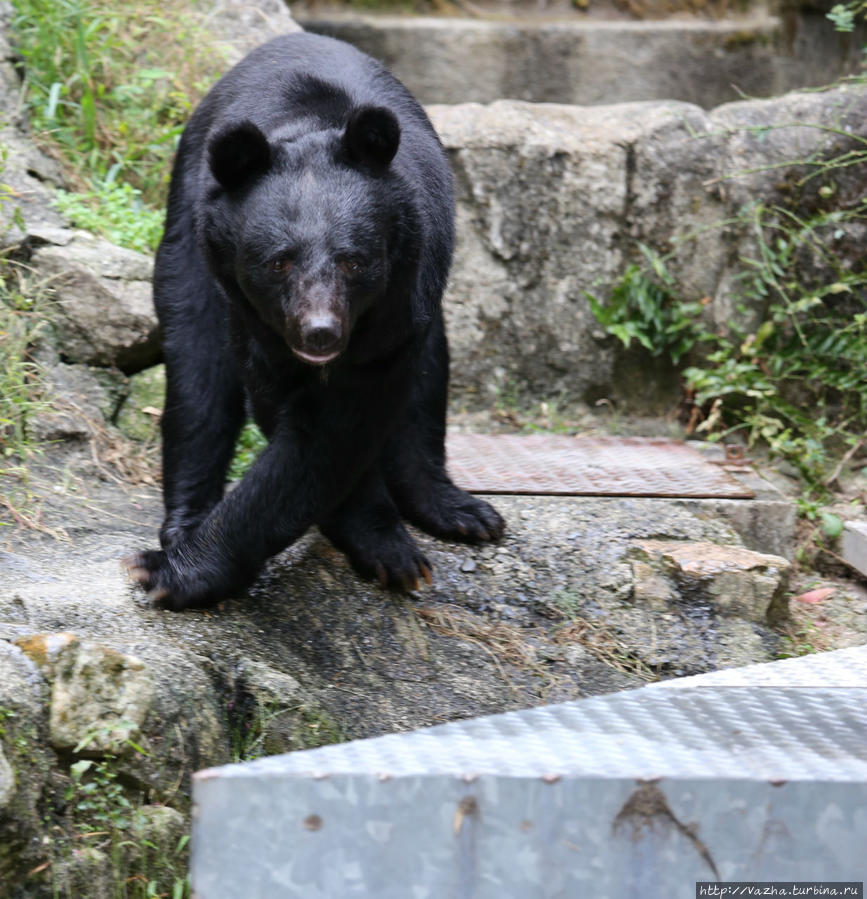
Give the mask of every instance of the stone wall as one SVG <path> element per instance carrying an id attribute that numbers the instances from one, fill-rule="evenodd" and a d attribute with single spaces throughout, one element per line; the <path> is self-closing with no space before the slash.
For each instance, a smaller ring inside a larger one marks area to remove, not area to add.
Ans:
<path id="1" fill-rule="evenodd" d="M 591 313 L 585 291 L 605 296 L 606 285 L 636 259 L 638 242 L 675 255 L 671 266 L 684 299 L 709 298 L 705 313 L 711 326 L 729 322 L 738 301 L 736 278 L 742 256 L 753 252 L 749 231 L 724 224 L 749 202 L 816 205 L 818 181 L 793 197 L 793 175 L 807 170 L 797 162 L 842 152 L 867 135 L 867 88 L 853 83 L 830 90 L 727 104 L 707 113 L 696 105 L 671 101 L 589 106 L 538 104 L 516 101 L 428 107 L 450 156 L 456 177 L 458 247 L 445 305 L 452 349 L 452 400 L 455 408 L 483 409 L 504 398 L 558 402 L 563 408 L 608 398 L 635 412 L 667 412 L 677 400 L 677 381 L 672 369 L 641 354 L 625 354 L 615 340 L 602 332 Z M 60 364 L 85 364 L 129 375 L 158 362 L 155 318 L 148 299 L 150 260 L 68 229 L 51 204 L 51 187 L 60 177 L 52 162 L 39 154 L 13 116 L 0 136 L 8 154 L 2 179 L 13 187 L 15 201 L 0 208 L 7 220 L 1 243 L 25 247 L 36 278 L 49 287 L 58 310 L 54 318 Z M 840 173 L 839 188 L 823 207 L 851 204 L 862 190 L 858 166 Z M 851 264 L 860 258 L 862 241 L 850 225 L 834 248 Z M 7 44 L 0 73 L 8 96 L 18 96 Z M 233 34 L 242 50 L 251 26 L 241 17 Z M 240 13 L 227 1 L 225 15 Z M 260 17 L 273 12 L 264 0 Z"/>
<path id="2" fill-rule="evenodd" d="M 819 180 L 797 190 L 793 185 L 810 168 L 796 163 L 840 153 L 867 136 L 867 88 L 853 84 L 822 92 L 793 93 L 777 99 L 726 104 L 708 113 L 693 105 L 671 102 L 582 107 L 509 101 L 428 108 L 453 162 L 458 196 L 458 250 L 446 302 L 453 357 L 453 400 L 462 406 L 484 407 L 503 394 L 580 403 L 614 395 L 634 407 L 641 406 L 654 375 L 649 358 L 639 361 L 637 382 L 623 382 L 623 356 L 616 341 L 602 332 L 589 309 L 585 290 L 605 296 L 605 285 L 638 257 L 638 241 L 674 255 L 671 265 L 684 299 L 710 298 L 705 311 L 710 326 L 721 327 L 732 318 L 739 298 L 735 274 L 742 269 L 741 257 L 754 254 L 751 233 L 730 222 L 747 203 L 781 204 L 798 209 L 816 207 Z M 863 175 L 855 168 L 839 172 L 831 204 L 849 205 L 863 194 Z M 859 237 L 850 226 L 841 230 L 835 249 L 849 265 L 860 260 Z"/>

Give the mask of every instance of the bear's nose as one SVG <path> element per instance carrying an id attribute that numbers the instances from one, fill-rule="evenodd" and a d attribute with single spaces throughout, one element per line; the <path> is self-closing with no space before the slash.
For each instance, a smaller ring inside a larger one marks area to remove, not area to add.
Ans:
<path id="1" fill-rule="evenodd" d="M 308 352 L 316 354 L 324 354 L 336 349 L 342 338 L 342 331 L 339 319 L 332 315 L 318 315 L 305 322 L 301 332 L 301 336 L 304 349 Z"/>

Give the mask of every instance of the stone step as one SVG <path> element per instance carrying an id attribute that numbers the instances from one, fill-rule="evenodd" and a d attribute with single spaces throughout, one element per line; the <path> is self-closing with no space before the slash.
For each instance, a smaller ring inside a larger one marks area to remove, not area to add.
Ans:
<path id="1" fill-rule="evenodd" d="M 500 98 L 585 105 L 661 99 L 686 101 L 708 109 L 744 96 L 767 97 L 798 88 L 827 84 L 860 66 L 860 41 L 838 33 L 822 14 L 795 13 L 782 17 L 758 14 L 721 20 L 691 18 L 648 21 L 565 20 L 552 22 L 518 17 L 499 19 L 381 15 L 333 14 L 326 17 L 296 10 L 296 17 L 306 30 L 341 38 L 384 62 L 423 103 L 491 102 Z"/>

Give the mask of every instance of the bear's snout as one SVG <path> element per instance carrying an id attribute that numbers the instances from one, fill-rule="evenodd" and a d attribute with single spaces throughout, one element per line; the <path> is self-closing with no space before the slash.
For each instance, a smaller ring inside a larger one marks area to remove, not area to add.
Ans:
<path id="1" fill-rule="evenodd" d="M 310 316 L 301 323 L 301 342 L 302 358 L 306 355 L 307 361 L 320 360 L 327 361 L 337 355 L 342 350 L 343 336 L 343 329 L 339 318 L 331 313 L 322 313 Z"/>
<path id="2" fill-rule="evenodd" d="M 289 323 L 288 334 L 288 343 L 295 356 L 310 365 L 323 365 L 333 360 L 345 349 L 347 326 L 338 314 L 331 310 L 321 308 L 306 311 Z"/>

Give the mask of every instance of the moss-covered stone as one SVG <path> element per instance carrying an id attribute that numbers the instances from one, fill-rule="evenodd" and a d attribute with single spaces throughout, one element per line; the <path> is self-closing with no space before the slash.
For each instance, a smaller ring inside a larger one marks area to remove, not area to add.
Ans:
<path id="1" fill-rule="evenodd" d="M 128 437 L 138 440 L 146 440 L 155 436 L 165 396 L 165 370 L 162 364 L 147 369 L 131 377 L 129 383 L 129 393 L 117 416 L 117 426 Z"/>

